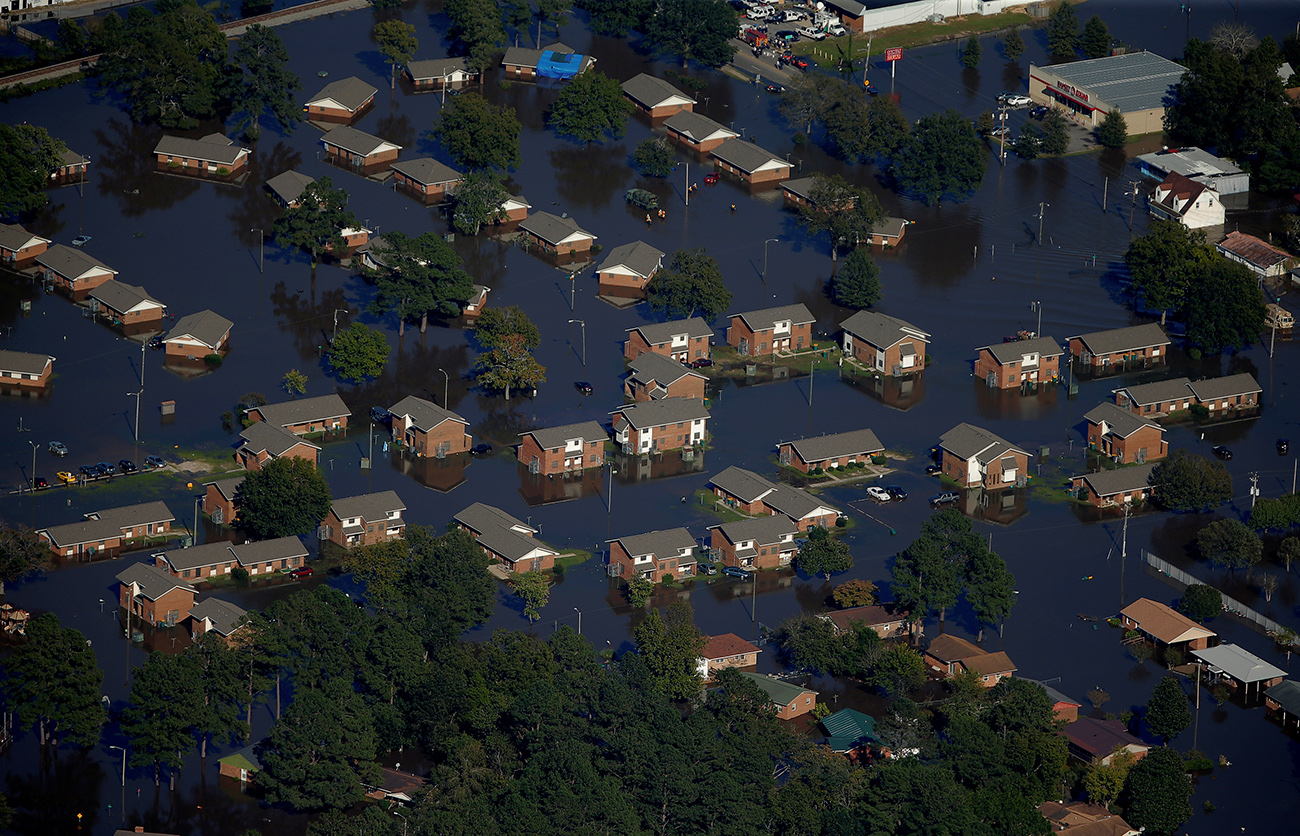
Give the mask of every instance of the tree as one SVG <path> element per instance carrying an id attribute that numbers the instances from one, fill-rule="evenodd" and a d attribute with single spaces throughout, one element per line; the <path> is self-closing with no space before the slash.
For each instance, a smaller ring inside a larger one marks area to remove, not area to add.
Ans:
<path id="1" fill-rule="evenodd" d="M 36 211 L 49 201 L 44 189 L 48 186 L 51 174 L 63 164 L 62 156 L 67 150 L 63 142 L 54 138 L 42 127 L 25 124 L 12 125 L 0 122 L 0 164 L 6 175 L 0 179 L 0 217 L 11 219 Z"/>
<path id="2" fill-rule="evenodd" d="M 469 69 L 478 74 L 482 83 L 482 73 L 494 65 L 500 46 L 507 42 L 501 11 L 495 0 L 452 0 L 443 7 L 452 24 L 447 34 L 461 43 Z"/>
<path id="3" fill-rule="evenodd" d="M 87 33 L 76 21 L 68 18 L 61 18 L 58 22 L 56 37 L 60 53 L 67 58 L 74 58 L 88 54 L 90 45 Z"/>
<path id="4" fill-rule="evenodd" d="M 1189 801 L 1193 791 L 1193 785 L 1182 757 L 1173 749 L 1162 747 L 1150 751 L 1128 771 L 1121 800 L 1125 819 L 1132 827 L 1157 836 L 1171 836 L 1193 814 Z"/>
<path id="5" fill-rule="evenodd" d="M 1197 622 L 1203 622 L 1220 614 L 1223 608 L 1221 593 L 1213 587 L 1202 584 L 1192 584 L 1186 587 L 1178 606 L 1178 611 Z"/>
<path id="6" fill-rule="evenodd" d="M 1003 38 L 1003 46 L 1004 52 L 1008 60 L 1014 62 L 1024 53 L 1025 45 L 1022 37 L 1017 29 L 1013 29 Z"/>
<path id="7" fill-rule="evenodd" d="M 1024 159 L 1035 159 L 1042 153 L 1043 137 L 1043 132 L 1038 126 L 1030 122 L 1025 125 L 1021 132 L 1011 143 L 1011 147 L 1015 154 Z M 1002 141 L 1005 142 L 1005 136 Z"/>
<path id="8" fill-rule="evenodd" d="M 1287 574 L 1289 574 L 1291 562 L 1300 561 L 1300 537 L 1288 537 L 1281 542 L 1278 551 L 1278 559 L 1284 564 Z"/>
<path id="9" fill-rule="evenodd" d="M 1189 282 L 1197 264 L 1212 257 L 1205 244 L 1205 236 L 1202 231 L 1189 229 L 1176 222 L 1157 218 L 1151 220 L 1146 234 L 1134 240 L 1125 253 L 1124 260 L 1130 271 L 1135 298 L 1141 294 L 1146 308 L 1162 310 L 1162 325 L 1165 312 L 1181 310 L 1189 291 Z"/>
<path id="10" fill-rule="evenodd" d="M 521 126 L 512 108 L 493 106 L 476 93 L 464 93 L 447 101 L 432 134 L 460 166 L 470 169 L 494 168 L 504 170 L 513 170 L 520 162 L 519 141 Z"/>
<path id="11" fill-rule="evenodd" d="M 810 615 L 801 615 L 782 623 L 778 631 L 780 653 L 796 670 L 816 672 L 829 675 L 841 674 L 845 669 L 845 645 L 836 634 L 830 622 L 826 619 Z"/>
<path id="12" fill-rule="evenodd" d="M 905 549 L 897 555 L 892 573 L 891 589 L 895 599 L 902 608 L 910 610 L 913 621 L 920 621 L 930 612 L 938 612 L 942 624 L 946 609 L 955 604 L 968 562 L 988 551 L 985 541 L 976 533 L 970 520 L 954 509 L 950 508 L 932 515 L 923 525 L 921 534 Z"/>
<path id="13" fill-rule="evenodd" d="M 44 571 L 48 568 L 51 554 L 47 545 L 30 529 L 23 527 L 11 528 L 6 526 L 0 528 L 0 596 L 4 596 L 6 584 L 15 582 L 31 574 Z"/>
<path id="14" fill-rule="evenodd" d="M 966 577 L 966 598 L 981 625 L 978 640 L 982 641 L 984 624 L 1003 624 L 1015 603 L 1015 577 L 1008 571 L 1005 560 L 984 548 L 973 552 L 965 567 Z"/>
<path id="15" fill-rule="evenodd" d="M 837 607 L 846 608 L 864 606 L 876 604 L 879 598 L 876 584 L 862 579 L 853 579 L 838 585 L 832 590 L 832 599 Z"/>
<path id="16" fill-rule="evenodd" d="M 1110 110 L 1095 131 L 1097 141 L 1105 147 L 1115 149 L 1123 148 L 1127 141 L 1128 137 L 1126 120 L 1119 110 Z"/>
<path id="17" fill-rule="evenodd" d="M 595 72 L 584 72 L 567 82 L 552 107 L 547 122 L 561 136 L 568 136 L 588 144 L 599 141 L 607 135 L 614 139 L 620 139 L 625 135 L 628 118 L 635 108 L 623 95 L 620 83 L 606 74 Z"/>
<path id="18" fill-rule="evenodd" d="M 418 49 L 418 41 L 415 37 L 415 26 L 398 19 L 392 19 L 378 22 L 372 30 L 372 36 L 381 54 L 391 64 L 390 79 L 390 89 L 395 89 L 396 66 L 408 63 Z"/>
<path id="19" fill-rule="evenodd" d="M 528 619 L 530 624 L 539 618 L 541 609 L 549 602 L 549 580 L 545 574 L 539 571 L 532 571 L 512 575 L 511 580 L 515 595 L 524 601 L 524 613 Z"/>
<path id="20" fill-rule="evenodd" d="M 419 316 L 421 333 L 425 332 L 430 311 L 447 316 L 457 316 L 473 294 L 473 281 L 464 269 L 461 257 L 437 233 L 425 232 L 413 238 L 401 232 L 392 232 L 372 244 L 371 252 L 380 267 L 370 275 L 375 279 L 378 294 L 371 304 L 371 310 L 377 314 L 397 313 L 400 338 L 403 334 L 407 317 Z"/>
<path id="21" fill-rule="evenodd" d="M 1271 603 L 1272 594 L 1276 591 L 1280 584 L 1280 579 L 1275 575 L 1267 574 L 1258 577 L 1258 585 L 1260 589 L 1264 594 L 1266 603 Z"/>
<path id="22" fill-rule="evenodd" d="M 875 226 L 883 220 L 884 214 L 879 202 L 871 192 L 850 184 L 838 175 L 827 176 L 819 173 L 814 175 L 808 193 L 808 200 L 799 206 L 800 222 L 811 236 L 826 232 L 831 240 L 833 263 L 841 246 L 853 246 L 870 237 Z"/>
<path id="23" fill-rule="evenodd" d="M 155 123 L 166 128 L 195 128 L 201 121 L 216 116 L 229 80 L 227 39 L 208 10 L 200 8 L 193 0 L 164 0 L 151 11 L 143 7 L 134 7 L 128 12 L 122 37 L 112 40 L 113 50 L 100 56 L 97 67 L 102 82 L 123 95 L 134 122 Z"/>
<path id="24" fill-rule="evenodd" d="M 345 382 L 358 383 L 381 375 L 391 350 L 383 333 L 370 328 L 362 323 L 355 322 L 338 334 L 331 344 L 327 359 L 331 371 Z"/>
<path id="25" fill-rule="evenodd" d="M 777 108 L 782 117 L 795 128 L 811 136 L 814 122 L 824 120 L 832 109 L 851 103 L 855 105 L 856 122 L 860 123 L 865 120 L 865 109 L 859 97 L 848 97 L 844 95 L 843 88 L 827 75 L 810 73 L 795 76 L 787 86 L 778 99 Z M 861 125 L 855 124 L 852 128 L 857 129 Z"/>
<path id="26" fill-rule="evenodd" d="M 563 15 L 569 10 L 569 0 L 535 0 L 536 6 L 534 13 L 538 25 L 536 46 L 541 49 L 541 32 L 543 23 L 550 22 L 555 26 L 557 38 L 559 34 L 559 27 L 568 21 Z"/>
<path id="27" fill-rule="evenodd" d="M 296 810 L 344 809 L 364 799 L 365 783 L 374 786 L 380 771 L 374 762 L 376 743 L 371 713 L 358 693 L 349 688 L 336 687 L 327 691 L 304 689 L 298 692 L 282 719 L 273 726 L 259 754 L 263 769 L 258 775 L 258 782 L 270 802 L 287 804 Z"/>
<path id="28" fill-rule="evenodd" d="M 879 279 L 879 267 L 869 253 L 858 248 L 848 255 L 844 264 L 830 282 L 830 294 L 835 303 L 842 306 L 861 310 L 873 306 L 881 298 L 881 285 Z"/>
<path id="29" fill-rule="evenodd" d="M 532 13 L 527 0 L 509 0 L 502 4 L 505 26 L 514 30 L 514 46 L 519 47 L 521 35 L 525 34 L 532 17 Z"/>
<path id="30" fill-rule="evenodd" d="M 291 369 L 282 377 L 282 387 L 289 395 L 303 395 L 306 391 L 306 386 L 308 379 L 306 375 L 296 369 Z"/>
<path id="31" fill-rule="evenodd" d="M 664 178 L 668 177 L 675 167 L 676 161 L 675 153 L 667 140 L 661 137 L 643 139 L 638 143 L 633 153 L 633 161 L 636 167 L 643 175 L 651 177 Z"/>
<path id="32" fill-rule="evenodd" d="M 1195 265 L 1188 278 L 1188 291 L 1184 305 L 1184 317 L 1189 354 L 1195 359 L 1199 354 L 1212 355 L 1227 350 L 1237 350 L 1254 341 L 1262 331 L 1266 314 L 1266 307 L 1257 279 L 1244 265 L 1216 257 L 1209 257 Z"/>
<path id="33" fill-rule="evenodd" d="M 659 55 L 679 55 L 684 69 L 692 59 L 707 67 L 718 69 L 732 60 L 736 47 L 730 42 L 736 36 L 736 15 L 724 0 L 659 0 L 646 25 L 646 39 Z"/>
<path id="34" fill-rule="evenodd" d="M 1211 523 L 1201 530 L 1196 537 L 1197 548 L 1203 558 L 1218 566 L 1225 567 L 1231 570 L 1250 567 L 1258 563 L 1262 557 L 1262 541 L 1249 527 L 1235 519 L 1222 519 Z"/>
<path id="35" fill-rule="evenodd" d="M 531 351 L 540 345 L 540 332 L 519 306 L 509 306 L 504 308 L 486 308 L 476 322 L 475 336 L 479 343 L 488 348 L 497 348 L 506 345 L 509 337 L 518 336 L 523 338 L 523 346 Z"/>
<path id="36" fill-rule="evenodd" d="M 304 188 L 297 205 L 288 209 L 274 221 L 272 231 L 279 247 L 304 249 L 310 255 L 313 280 L 320 255 L 326 252 L 342 253 L 348 245 L 341 232 L 346 228 L 355 228 L 360 225 L 354 214 L 347 209 L 348 191 L 333 186 L 332 179 L 327 176 L 318 179 Z"/>
<path id="37" fill-rule="evenodd" d="M 476 235 L 482 226 L 507 220 L 507 215 L 504 205 L 510 196 L 503 184 L 501 175 L 492 169 L 477 169 L 466 173 L 452 196 L 452 224 L 457 231 L 466 235 Z"/>
<path id="38" fill-rule="evenodd" d="M 63 627 L 55 615 L 47 613 L 32 618 L 26 626 L 26 639 L 4 663 L 5 678 L 1 684 L 7 709 L 14 713 L 16 728 L 37 728 L 40 746 L 53 748 L 66 741 L 87 749 L 97 743 L 107 715 L 100 699 L 103 673 L 85 636 L 77 630 Z"/>
<path id="39" fill-rule="evenodd" d="M 807 531 L 807 541 L 799 550 L 795 558 L 795 563 L 798 570 L 812 576 L 821 574 L 828 580 L 832 574 L 847 571 L 853 566 L 853 559 L 849 547 L 843 542 L 832 536 L 828 530 L 820 526 L 814 526 Z"/>
<path id="40" fill-rule="evenodd" d="M 1080 44 L 1086 58 L 1091 59 L 1104 57 L 1110 54 L 1111 37 L 1107 26 L 1099 16 L 1093 15 L 1084 26 Z"/>
<path id="41" fill-rule="evenodd" d="M 1222 463 L 1192 454 L 1184 450 L 1174 450 L 1154 467 L 1149 478 L 1154 499 L 1165 508 L 1177 511 L 1192 511 L 1209 510 L 1229 500 L 1233 495 L 1231 477 Z"/>
<path id="42" fill-rule="evenodd" d="M 1077 17 L 1072 5 L 1066 0 L 1062 0 L 1049 15 L 1047 31 L 1047 44 L 1049 53 L 1053 56 L 1063 58 L 1073 58 L 1079 48 L 1080 42 Z"/>
<path id="43" fill-rule="evenodd" d="M 639 608 L 644 607 L 653 594 L 653 584 L 643 576 L 637 575 L 629 580 L 627 588 L 627 595 L 629 603 L 633 606 Z"/>
<path id="44" fill-rule="evenodd" d="M 972 195 L 982 182 L 987 164 L 987 153 L 975 132 L 971 121 L 953 108 L 944 112 L 921 117 L 912 129 L 902 150 L 893 161 L 893 170 L 902 190 L 918 195 L 928 206 L 936 203 L 946 195 L 960 201 Z"/>
<path id="45" fill-rule="evenodd" d="M 1042 120 L 1042 131 L 1041 150 L 1043 154 L 1058 156 L 1064 154 L 1068 150 L 1069 140 L 1068 127 L 1066 122 L 1059 110 L 1054 108 L 1049 110 Z"/>
<path id="46" fill-rule="evenodd" d="M 239 78 L 234 82 L 231 97 L 232 112 L 245 114 L 235 127 L 251 141 L 256 141 L 260 134 L 259 120 L 263 114 L 270 115 L 284 133 L 291 133 L 301 117 L 294 93 L 303 89 L 299 77 L 288 69 L 289 53 L 275 30 L 253 23 L 240 37 L 232 59 L 232 67 L 240 71 Z"/>
<path id="47" fill-rule="evenodd" d="M 122 729 L 128 740 L 131 766 L 153 766 L 155 785 L 159 785 L 162 766 L 168 767 L 171 787 L 175 789 L 175 778 L 184 761 L 185 754 L 195 746 L 193 731 L 203 721 L 204 705 L 203 681 L 190 657 L 183 655 L 168 657 L 155 650 L 135 672 L 128 707 L 122 712 Z"/>
<path id="48" fill-rule="evenodd" d="M 578 5 L 589 13 L 592 29 L 598 34 L 620 37 L 627 37 L 631 31 L 643 29 L 653 9 L 652 0 L 580 0 Z"/>
<path id="49" fill-rule="evenodd" d="M 329 514 L 330 494 L 327 482 L 311 460 L 296 458 L 281 458 L 270 461 L 257 470 L 249 472 L 236 490 L 235 503 L 239 510 L 238 516 L 239 526 L 248 529 L 256 536 L 263 539 L 297 535 L 311 531 Z"/>
<path id="50" fill-rule="evenodd" d="M 646 287 L 647 299 L 652 309 L 670 319 L 685 318 L 698 315 L 707 320 L 713 320 L 731 305 L 732 295 L 723 282 L 721 271 L 717 261 L 706 253 L 704 247 L 687 250 L 678 250 L 672 255 L 667 268 L 656 272 Z"/>
<path id="51" fill-rule="evenodd" d="M 1218 49 L 1226 53 L 1236 60 L 1242 60 L 1256 48 L 1259 42 L 1251 28 L 1245 24 L 1224 22 L 1217 23 L 1211 33 L 1211 43 Z"/>
<path id="52" fill-rule="evenodd" d="M 1118 798 L 1123 790 L 1128 773 L 1135 761 L 1135 756 L 1129 751 L 1121 751 L 1114 754 L 1110 764 L 1090 766 L 1084 774 L 1083 785 L 1090 801 L 1102 806 L 1107 807 Z"/>
<path id="53" fill-rule="evenodd" d="M 200 737 L 200 756 L 205 759 L 209 738 L 226 742 L 245 739 L 249 733 L 249 725 L 240 719 L 245 700 L 242 661 L 237 650 L 215 631 L 208 631 L 186 650 L 186 656 L 191 660 L 199 680 L 203 696 L 201 709 L 197 714 L 194 730 Z M 247 623 L 241 629 L 247 629 Z"/>
<path id="54" fill-rule="evenodd" d="M 1158 682 L 1147 704 L 1144 720 L 1149 730 L 1166 744 L 1184 730 L 1192 721 L 1187 698 L 1177 678 L 1172 676 L 1166 676 Z"/>
<path id="55" fill-rule="evenodd" d="M 968 69 L 976 69 L 980 61 L 982 50 L 978 35 L 971 35 L 966 42 L 962 59 L 964 67 Z"/>
<path id="56" fill-rule="evenodd" d="M 1274 530 L 1285 531 L 1300 521 L 1296 517 L 1295 510 L 1300 508 L 1300 504 L 1289 498 L 1273 498 L 1261 497 L 1255 503 L 1249 514 L 1248 523 L 1253 530 L 1260 531 Z M 0 587 L 0 593 L 4 588 Z"/>
<path id="57" fill-rule="evenodd" d="M 512 389 L 533 389 L 546 381 L 545 368 L 535 360 L 522 335 L 512 335 L 505 338 L 502 343 L 477 359 L 475 367 L 478 371 L 478 382 L 490 390 L 503 391 L 508 402 Z"/>
<path id="58" fill-rule="evenodd" d="M 702 679 L 698 669 L 698 660 L 708 640 L 693 622 L 693 611 L 688 602 L 678 601 L 670 605 L 661 617 L 658 610 L 652 610 L 634 629 L 634 635 L 639 653 L 644 659 L 655 686 L 670 699 L 678 700 L 694 698 L 699 693 Z"/>

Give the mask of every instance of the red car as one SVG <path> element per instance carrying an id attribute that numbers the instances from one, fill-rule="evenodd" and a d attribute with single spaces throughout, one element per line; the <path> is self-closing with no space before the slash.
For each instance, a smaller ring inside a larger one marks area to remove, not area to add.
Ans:
<path id="1" fill-rule="evenodd" d="M 714 185 L 718 183 L 719 179 L 719 174 L 716 172 L 711 172 L 705 176 L 704 181 L 706 185 Z"/>
<path id="2" fill-rule="evenodd" d="M 289 574 L 292 578 L 300 579 L 312 576 L 314 572 L 313 568 L 306 566 L 293 569 Z"/>
<path id="3" fill-rule="evenodd" d="M 809 62 L 805 58 L 798 56 L 794 56 L 789 61 L 791 65 L 802 70 L 807 70 L 809 66 Z"/>

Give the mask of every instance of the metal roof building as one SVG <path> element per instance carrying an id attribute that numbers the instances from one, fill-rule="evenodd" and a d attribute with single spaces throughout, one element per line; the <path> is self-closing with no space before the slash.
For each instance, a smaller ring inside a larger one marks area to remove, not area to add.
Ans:
<path id="1" fill-rule="evenodd" d="M 1097 126 L 1111 110 L 1118 110 L 1125 118 L 1129 135 L 1134 136 L 1163 130 L 1165 103 L 1172 87 L 1179 81 L 1186 70 L 1182 65 L 1145 51 L 1061 64 L 1046 68 L 1031 64 L 1029 94 L 1035 102 L 1057 108 L 1077 123 L 1087 126 Z"/>
<path id="2" fill-rule="evenodd" d="M 1171 173 L 1178 173 L 1196 182 L 1210 186 L 1223 195 L 1246 193 L 1249 189 L 1250 175 L 1228 160 L 1216 156 L 1197 147 L 1163 149 L 1157 152 L 1140 155 L 1137 159 L 1137 167 L 1145 176 L 1162 180 Z"/>

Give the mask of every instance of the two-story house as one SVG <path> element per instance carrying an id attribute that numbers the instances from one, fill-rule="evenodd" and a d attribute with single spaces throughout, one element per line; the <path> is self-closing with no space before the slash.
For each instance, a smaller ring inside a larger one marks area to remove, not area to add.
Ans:
<path id="1" fill-rule="evenodd" d="M 119 605 L 130 617 L 154 626 L 163 627 L 175 626 L 188 617 L 194 604 L 196 592 L 191 584 L 147 563 L 139 563 L 128 567 L 116 576 L 119 583 Z"/>
<path id="2" fill-rule="evenodd" d="M 196 643 L 204 634 L 213 633 L 219 636 L 229 646 L 233 643 L 232 639 L 236 633 L 244 627 L 247 611 L 222 599 L 209 597 L 194 604 L 189 614 L 191 637 Z"/>
<path id="3" fill-rule="evenodd" d="M 629 375 L 625 380 L 624 397 L 639 402 L 658 400 L 665 398 L 704 398 L 707 379 L 704 375 L 679 362 L 652 352 L 646 352 L 631 361 Z"/>
<path id="4" fill-rule="evenodd" d="M 698 359 L 711 357 L 711 345 L 713 330 L 702 318 L 694 317 L 688 319 L 657 323 L 644 324 L 628 330 L 629 337 L 624 345 L 624 357 L 630 361 L 643 353 L 652 352 L 686 364 Z"/>
<path id="5" fill-rule="evenodd" d="M 506 567 L 509 572 L 550 571 L 559 552 L 536 538 L 537 529 L 493 506 L 476 502 L 455 515 L 454 520 L 459 527 L 471 534 L 482 550 L 489 556 Z"/>
<path id="6" fill-rule="evenodd" d="M 260 470 L 263 466 L 271 461 L 282 458 L 300 458 L 311 462 L 314 466 L 318 464 L 320 450 L 319 446 L 276 425 L 265 421 L 257 421 L 240 432 L 241 445 L 236 451 L 237 459 L 245 469 L 251 471 Z"/>
<path id="7" fill-rule="evenodd" d="M 711 530 L 711 546 L 714 557 L 724 565 L 750 570 L 773 569 L 790 564 L 798 550 L 795 540 L 800 528 L 783 513 L 714 526 Z"/>
<path id="8" fill-rule="evenodd" d="M 762 652 L 760 648 L 732 633 L 726 633 L 710 637 L 697 662 L 697 671 L 704 680 L 710 680 L 715 672 L 729 668 L 752 669 L 756 667 L 758 654 Z"/>
<path id="9" fill-rule="evenodd" d="M 530 473 L 556 474 L 602 467 L 604 463 L 604 446 L 609 437 L 606 429 L 594 420 L 565 425 L 531 430 L 520 434 L 521 442 L 517 451 L 517 461 L 528 466 Z"/>
<path id="10" fill-rule="evenodd" d="M 111 556 L 128 541 L 161 536 L 169 533 L 175 516 L 162 501 L 153 501 L 134 505 L 112 508 L 86 513 L 82 521 L 39 529 L 36 534 L 57 555 L 66 557 L 107 553 Z"/>
<path id="11" fill-rule="evenodd" d="M 472 445 L 472 437 L 468 430 L 468 421 L 457 414 L 441 407 L 430 401 L 414 396 L 408 396 L 388 408 L 392 418 L 391 431 L 393 439 L 404 444 L 421 456 L 443 457 L 449 454 L 467 452 Z"/>
<path id="12" fill-rule="evenodd" d="M 992 687 L 1005 678 L 1010 678 L 1017 669 L 1004 651 L 989 652 L 966 640 L 950 634 L 944 634 L 933 639 L 925 651 L 925 660 L 930 670 L 949 680 L 964 671 L 973 671 L 986 688 Z"/>
<path id="13" fill-rule="evenodd" d="M 1124 387 L 1113 390 L 1116 405 L 1142 416 L 1160 416 L 1188 410 L 1195 402 L 1189 379 L 1184 377 Z"/>
<path id="14" fill-rule="evenodd" d="M 612 574 L 628 579 L 641 576 L 655 584 L 670 576 L 676 579 L 694 576 L 697 561 L 695 540 L 686 529 L 681 527 L 616 538 L 609 541 L 609 563 Z"/>
<path id="15" fill-rule="evenodd" d="M 707 438 L 707 423 L 710 417 L 702 399 L 676 397 L 627 405 L 613 412 L 614 441 L 628 454 L 643 454 L 703 445 Z"/>
<path id="16" fill-rule="evenodd" d="M 1151 194 L 1148 206 L 1152 216 L 1179 223 L 1191 229 L 1222 225 L 1225 220 L 1225 210 L 1218 193 L 1213 187 L 1193 180 L 1176 172 L 1170 172 Z"/>
<path id="17" fill-rule="evenodd" d="M 407 507 L 393 490 L 336 499 L 332 501 L 329 513 L 322 524 L 325 538 L 346 549 L 386 542 L 404 537 L 405 523 L 402 516 Z"/>
<path id="18" fill-rule="evenodd" d="M 1026 340 L 1017 340 L 984 346 L 978 349 L 978 356 L 974 368 L 974 377 L 985 382 L 990 388 L 1009 389 L 1015 388 L 1028 389 L 1039 383 L 1053 383 L 1059 379 L 1059 361 L 1064 351 L 1053 337 L 1038 337 Z"/>
<path id="19" fill-rule="evenodd" d="M 745 356 L 759 356 L 784 351 L 797 351 L 809 347 L 812 342 L 812 326 L 817 319 L 802 303 L 780 306 L 729 315 L 730 324 L 727 330 L 727 343 L 736 348 L 738 354 Z"/>
<path id="20" fill-rule="evenodd" d="M 656 273 L 661 269 L 664 253 L 641 240 L 613 248 L 602 262 L 597 271 L 598 292 L 601 296 L 637 299 L 645 297 L 645 288 Z"/>
<path id="21" fill-rule="evenodd" d="M 910 611 L 891 604 L 872 604 L 832 611 L 817 617 L 831 624 L 833 632 L 837 635 L 847 634 L 859 625 L 873 629 L 881 639 L 908 638 L 922 633 L 922 625 L 920 621 L 912 622 Z"/>
<path id="22" fill-rule="evenodd" d="M 1028 453 L 985 429 L 963 422 L 946 433 L 940 439 L 942 473 L 964 487 L 981 486 L 987 490 L 1022 486 L 1027 477 Z"/>
<path id="23" fill-rule="evenodd" d="M 225 540 L 179 549 L 157 552 L 152 555 L 155 566 L 175 576 L 191 582 L 227 576 L 236 568 L 241 568 L 251 575 L 266 575 L 298 568 L 305 564 L 309 552 L 297 535 L 237 544 Z"/>
<path id="24" fill-rule="evenodd" d="M 1165 458 L 1168 453 L 1168 444 L 1163 438 L 1164 429 L 1157 423 L 1110 403 L 1102 403 L 1084 415 L 1087 425 L 1087 437 L 1089 448 L 1122 464 L 1140 463 Z"/>
<path id="25" fill-rule="evenodd" d="M 1212 417 L 1223 417 L 1236 413 L 1255 410 L 1259 405 L 1262 388 L 1250 373 L 1243 372 L 1217 378 L 1210 378 L 1192 382 L 1188 384 L 1199 406 L 1206 408 Z"/>
<path id="26" fill-rule="evenodd" d="M 858 311 L 839 325 L 843 332 L 842 345 L 844 353 L 854 360 L 883 375 L 900 376 L 924 371 L 925 357 L 930 335 L 901 319 L 872 311 Z"/>

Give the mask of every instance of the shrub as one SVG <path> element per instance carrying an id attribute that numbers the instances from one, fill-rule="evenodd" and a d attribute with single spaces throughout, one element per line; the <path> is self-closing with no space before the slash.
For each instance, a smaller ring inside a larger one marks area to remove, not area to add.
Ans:
<path id="1" fill-rule="evenodd" d="M 208 366 L 213 367 L 221 365 L 223 361 L 223 356 L 217 353 L 213 353 L 205 356 L 204 361 Z"/>
<path id="2" fill-rule="evenodd" d="M 662 583 L 666 585 L 674 583 L 675 579 L 673 573 L 665 573 L 662 579 Z"/>
<path id="3" fill-rule="evenodd" d="M 231 573 L 231 577 L 238 586 L 245 587 L 249 585 L 250 581 L 250 576 L 247 570 L 241 567 L 234 567 Z"/>
<path id="4" fill-rule="evenodd" d="M 1194 417 L 1199 418 L 1205 418 L 1209 416 L 1209 408 L 1200 404 L 1195 404 L 1190 406 L 1189 410 Z M 1196 351 L 1196 349 L 1192 349 L 1192 351 Z M 1196 360 L 1200 358 L 1192 358 Z"/>
<path id="5" fill-rule="evenodd" d="M 231 171 L 229 168 L 222 166 L 217 168 L 215 173 L 219 176 L 226 176 L 230 175 Z"/>

